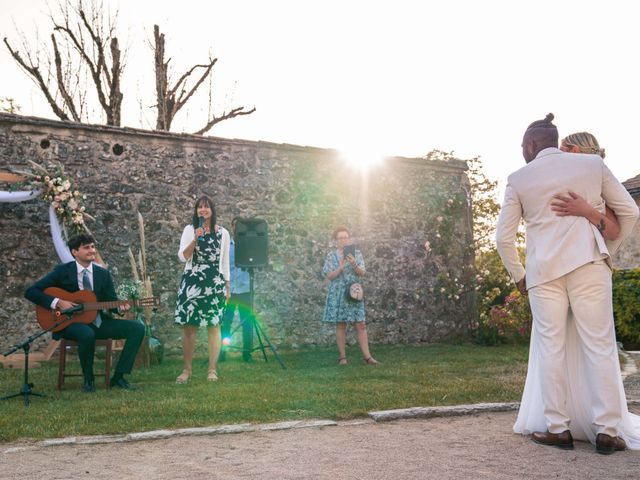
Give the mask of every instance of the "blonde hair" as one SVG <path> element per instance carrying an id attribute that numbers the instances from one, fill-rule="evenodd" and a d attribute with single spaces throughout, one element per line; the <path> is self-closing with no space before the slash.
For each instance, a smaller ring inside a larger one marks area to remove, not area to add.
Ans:
<path id="1" fill-rule="evenodd" d="M 596 138 L 591 134 L 587 132 L 579 132 L 567 136 L 562 140 L 561 144 L 566 147 L 573 146 L 578 147 L 580 153 L 595 154 L 599 155 L 603 160 L 605 157 L 605 149 L 601 148 Z"/>

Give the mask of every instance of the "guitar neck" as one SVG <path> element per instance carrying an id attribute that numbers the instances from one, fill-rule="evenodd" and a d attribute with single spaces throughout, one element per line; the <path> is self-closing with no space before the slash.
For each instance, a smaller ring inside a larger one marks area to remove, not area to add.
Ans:
<path id="1" fill-rule="evenodd" d="M 140 302 L 137 300 L 120 300 L 116 301 L 96 302 L 89 302 L 83 303 L 83 310 L 108 310 L 116 308 L 122 305 L 126 305 L 127 304 L 133 307 L 138 306 Z"/>

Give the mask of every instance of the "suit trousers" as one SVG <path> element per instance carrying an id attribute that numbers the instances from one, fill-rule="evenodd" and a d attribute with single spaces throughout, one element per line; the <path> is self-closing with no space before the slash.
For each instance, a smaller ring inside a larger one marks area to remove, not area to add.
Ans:
<path id="1" fill-rule="evenodd" d="M 613 351 L 617 349 L 613 316 L 611 270 L 603 260 L 588 263 L 557 279 L 531 288 L 529 295 L 534 324 L 539 335 L 542 398 L 548 430 L 552 433 L 560 433 L 568 429 L 571 421 L 567 412 L 567 393 L 568 383 L 565 356 L 567 321 L 570 308 L 574 316 L 579 339 L 579 345 L 585 364 L 586 377 L 585 382 L 589 387 L 592 421 L 598 433 L 617 436 L 622 414 L 618 375 L 619 371 L 618 358 Z"/>
<path id="2" fill-rule="evenodd" d="M 231 335 L 231 327 L 235 314 L 237 309 L 242 327 L 243 349 L 243 358 L 246 360 L 251 357 L 253 346 L 253 314 L 250 303 L 250 292 L 245 293 L 232 294 L 225 308 L 221 328 L 221 335 L 223 339 Z"/>
<path id="3" fill-rule="evenodd" d="M 131 373 L 137 352 L 144 338 L 145 332 L 145 326 L 137 321 L 110 319 L 103 315 L 102 323 L 99 328 L 92 324 L 74 323 L 57 333 L 59 337 L 76 341 L 78 345 L 78 355 L 85 380 L 93 380 L 94 376 L 93 369 L 95 346 L 95 339 L 125 339 L 125 343 L 115 370 L 116 373 L 126 374 Z"/>

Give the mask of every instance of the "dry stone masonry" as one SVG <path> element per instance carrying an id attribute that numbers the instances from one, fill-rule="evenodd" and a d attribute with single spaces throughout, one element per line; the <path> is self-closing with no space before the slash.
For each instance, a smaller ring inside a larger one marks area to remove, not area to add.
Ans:
<path id="1" fill-rule="evenodd" d="M 392 157 L 365 172 L 350 167 L 337 151 L 290 145 L 78 124 L 0 113 L 0 170 L 29 168 L 28 159 L 44 166 L 58 160 L 87 196 L 86 207 L 96 220 L 87 222 L 98 241 L 99 250 L 118 282 L 132 277 L 126 249 L 137 252 L 140 247 L 136 210 L 145 220 L 147 261 L 154 289 L 162 304 L 154 316 L 154 332 L 170 350 L 179 349 L 180 330 L 173 325 L 173 310 L 182 267 L 177 255 L 181 231 L 190 218 L 195 197 L 206 192 L 216 200 L 219 224 L 228 227 L 233 216 L 264 218 L 269 226 L 269 266 L 255 271 L 256 311 L 274 345 L 298 347 L 334 342 L 333 329 L 321 323 L 326 291 L 320 271 L 330 246 L 333 227 L 346 223 L 365 258 L 367 273 L 364 282 L 368 328 L 372 343 L 406 343 L 435 342 L 453 336 L 465 335 L 474 315 L 474 293 L 466 281 L 474 276 L 469 188 L 465 162 Z M 58 261 L 52 246 L 48 222 L 48 205 L 40 199 L 22 203 L 0 204 L 1 254 L 0 348 L 4 348 L 39 330 L 32 306 L 23 297 L 24 288 L 51 269 Z"/>

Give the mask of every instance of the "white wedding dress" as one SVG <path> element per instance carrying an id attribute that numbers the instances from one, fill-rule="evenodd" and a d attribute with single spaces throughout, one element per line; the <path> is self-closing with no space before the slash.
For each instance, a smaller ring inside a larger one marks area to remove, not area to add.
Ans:
<path id="1" fill-rule="evenodd" d="M 591 395 L 590 390 L 598 387 L 590 381 L 589 376 L 580 346 L 580 340 L 573 316 L 569 314 L 567 329 L 566 350 L 566 377 L 568 381 L 567 410 L 568 415 L 571 420 L 570 429 L 573 439 L 588 441 L 594 444 L 597 433 L 596 427 L 592 422 L 593 415 L 591 411 Z M 532 329 L 527 376 L 517 420 L 513 428 L 514 432 L 522 434 L 528 434 L 547 431 L 547 424 L 545 419 L 541 388 L 538 336 L 534 325 Z M 613 349 L 616 360 L 618 375 L 619 400 L 621 404 L 622 417 L 618 428 L 619 434 L 625 441 L 629 449 L 640 450 L 640 416 L 630 413 L 628 409 L 620 369 L 617 349 Z"/>

